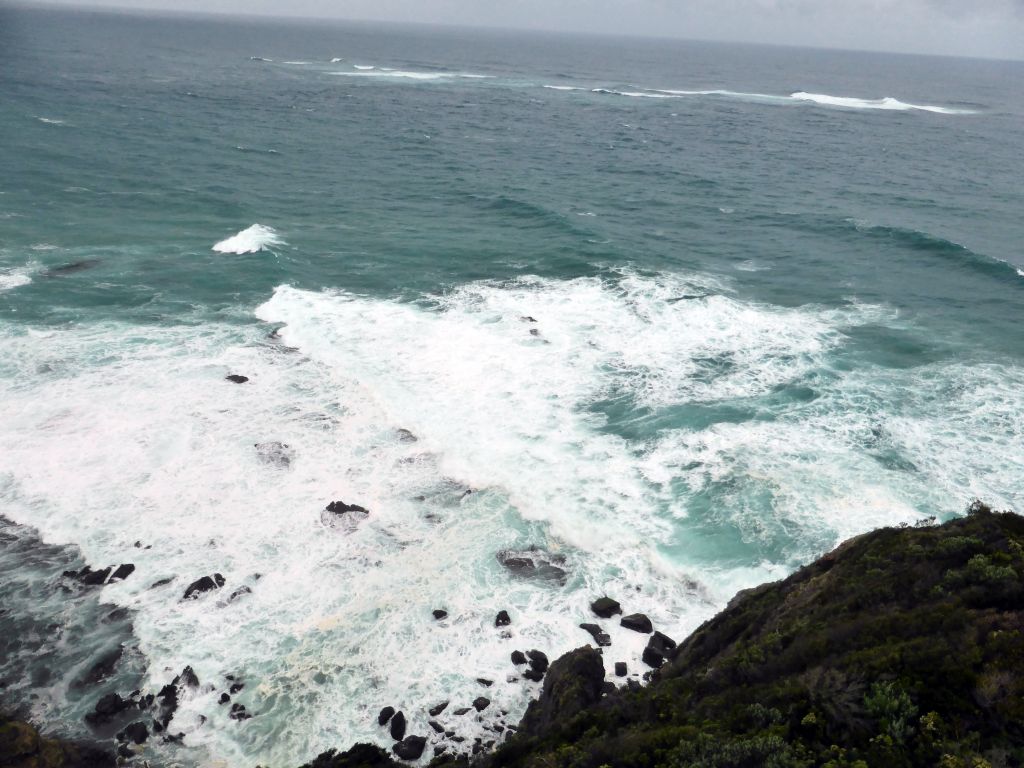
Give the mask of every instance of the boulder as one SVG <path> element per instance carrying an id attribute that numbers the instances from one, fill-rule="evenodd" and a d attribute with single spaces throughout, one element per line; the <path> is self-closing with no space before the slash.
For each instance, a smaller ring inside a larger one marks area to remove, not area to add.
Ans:
<path id="1" fill-rule="evenodd" d="M 249 381 L 249 378 L 243 375 L 235 374 L 229 374 L 224 378 L 228 381 L 238 384 L 243 384 Z"/>
<path id="2" fill-rule="evenodd" d="M 383 727 L 392 717 L 396 711 L 394 707 L 390 706 L 385 706 L 380 712 L 378 716 L 378 724 Z"/>
<path id="3" fill-rule="evenodd" d="M 230 693 L 235 694 L 242 690 L 245 686 L 245 684 L 241 682 L 234 682 L 230 687 Z"/>
<path id="4" fill-rule="evenodd" d="M 497 615 L 495 621 L 495 627 L 500 627 L 507 626 L 511 624 L 511 618 L 506 610 L 501 610 Z"/>
<path id="5" fill-rule="evenodd" d="M 354 512 L 368 514 L 369 510 L 357 504 L 348 504 L 340 500 L 330 502 L 326 507 L 326 511 L 336 514 L 342 514 Z"/>
<path id="6" fill-rule="evenodd" d="M 397 435 L 400 442 L 407 443 L 412 443 L 417 442 L 418 438 L 408 429 L 401 428 L 397 430 Z"/>
<path id="7" fill-rule="evenodd" d="M 231 698 L 229 694 L 225 692 L 220 695 L 218 702 L 221 706 L 222 705 L 230 702 Z"/>
<path id="8" fill-rule="evenodd" d="M 566 561 L 565 555 L 547 552 L 536 547 L 532 547 L 524 550 L 501 550 L 496 555 L 497 560 L 513 575 L 517 577 L 540 580 L 565 585 L 569 573 L 562 567 Z"/>
<path id="9" fill-rule="evenodd" d="M 419 736 L 410 736 L 392 746 L 393 752 L 401 759 L 413 761 L 420 758 L 424 750 L 427 738 Z"/>
<path id="10" fill-rule="evenodd" d="M 545 673 L 538 671 L 534 669 L 528 669 L 523 672 L 523 676 L 527 679 L 534 682 L 542 682 Z"/>
<path id="11" fill-rule="evenodd" d="M 436 733 L 444 733 L 444 728 L 441 724 L 434 720 L 432 720 L 427 723 Z"/>
<path id="12" fill-rule="evenodd" d="M 563 722 L 572 718 L 584 709 L 600 700 L 604 681 L 604 668 L 601 653 L 588 645 L 564 655 L 550 665 L 539 699 L 530 703 L 520 727 L 531 737 L 538 738 L 542 737 Z"/>
<path id="13" fill-rule="evenodd" d="M 449 702 L 446 701 L 442 703 L 430 708 L 428 711 L 432 717 L 436 717 L 448 707 Z"/>
<path id="14" fill-rule="evenodd" d="M 248 594 L 252 594 L 252 590 L 248 585 L 243 585 L 237 589 L 232 592 L 228 599 L 229 602 L 233 602 L 238 599 Z"/>
<path id="15" fill-rule="evenodd" d="M 649 644 L 644 650 L 642 656 L 642 661 L 649 666 L 656 669 L 661 667 L 664 663 L 665 659 L 663 655 Z"/>
<path id="16" fill-rule="evenodd" d="M 144 744 L 148 738 L 149 734 L 147 726 L 142 722 L 134 722 L 127 726 L 120 732 L 116 735 L 117 741 L 130 742 L 136 744 Z"/>
<path id="17" fill-rule="evenodd" d="M 442 620 L 448 616 L 448 612 L 442 609 L 435 609 L 433 612 L 433 617 L 437 620 Z"/>
<path id="18" fill-rule="evenodd" d="M 216 573 L 211 576 L 204 576 L 191 583 L 186 589 L 183 595 L 183 600 L 194 599 L 207 592 L 223 587 L 225 583 L 224 577 L 220 573 Z"/>
<path id="19" fill-rule="evenodd" d="M 484 697 L 479 697 L 473 700 L 473 707 L 479 712 L 481 712 L 489 706 L 491 702 L 488 698 Z"/>
<path id="20" fill-rule="evenodd" d="M 603 631 L 599 625 L 590 623 L 582 623 L 578 626 L 591 634 L 596 644 L 601 647 L 606 647 L 611 645 L 611 640 L 609 635 Z"/>
<path id="21" fill-rule="evenodd" d="M 518 650 L 514 650 L 511 654 L 511 660 L 514 665 L 519 665 L 526 664 L 528 660 L 525 654 Z"/>
<path id="22" fill-rule="evenodd" d="M 547 655 L 538 650 L 532 650 L 527 652 L 526 656 L 529 658 L 531 668 L 536 671 L 543 673 L 547 671 L 549 666 L 549 661 Z"/>
<path id="23" fill-rule="evenodd" d="M 625 616 L 620 620 L 620 625 L 631 630 L 642 633 L 651 633 L 653 630 L 653 626 L 649 618 L 644 614 L 637 613 Z"/>
<path id="24" fill-rule="evenodd" d="M 392 716 L 390 723 L 390 734 L 395 741 L 400 741 L 404 739 L 407 725 L 406 723 L 406 719 L 402 711 L 398 711 Z"/>
<path id="25" fill-rule="evenodd" d="M 238 703 L 232 705 L 229 717 L 234 720 L 239 721 L 250 719 L 253 715 L 247 712 L 245 706 Z"/>
<path id="26" fill-rule="evenodd" d="M 484 678 L 477 678 L 476 681 L 480 684 L 485 687 L 489 687 L 493 685 L 493 680 L 488 679 Z"/>
<path id="27" fill-rule="evenodd" d="M 662 656 L 667 658 L 670 652 L 676 648 L 676 642 L 669 637 L 656 630 L 649 639 L 648 646 L 656 651 Z"/>
<path id="28" fill-rule="evenodd" d="M 461 708 L 454 710 L 453 714 L 457 716 L 461 716 L 471 711 L 471 708 L 467 707 L 465 708 Z"/>
<path id="29" fill-rule="evenodd" d="M 619 677 L 624 677 L 628 674 L 628 670 L 626 662 L 620 662 L 615 662 L 615 675 Z"/>
<path id="30" fill-rule="evenodd" d="M 341 530 L 346 533 L 351 533 L 355 531 L 359 524 L 369 516 L 369 510 L 357 504 L 348 504 L 342 501 L 331 501 L 321 514 L 321 522 L 327 527 Z"/>
<path id="31" fill-rule="evenodd" d="M 591 609 L 597 616 L 607 619 L 617 614 L 621 614 L 622 610 L 620 604 L 615 600 L 606 596 L 598 599 L 591 603 Z"/>
<path id="32" fill-rule="evenodd" d="M 110 577 L 111 582 L 123 580 L 133 573 L 135 569 L 134 564 L 120 564 Z"/>

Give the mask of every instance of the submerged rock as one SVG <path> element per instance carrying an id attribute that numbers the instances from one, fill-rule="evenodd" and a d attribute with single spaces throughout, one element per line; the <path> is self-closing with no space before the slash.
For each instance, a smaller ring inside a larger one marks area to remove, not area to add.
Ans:
<path id="1" fill-rule="evenodd" d="M 243 375 L 237 374 L 230 374 L 225 377 L 226 380 L 234 383 L 241 384 L 248 382 L 249 378 Z"/>
<path id="2" fill-rule="evenodd" d="M 267 464 L 281 468 L 285 468 L 289 467 L 294 458 L 295 454 L 294 450 L 287 444 L 276 441 L 255 443 L 254 448 L 256 449 L 257 457 L 262 461 Z"/>
<path id="3" fill-rule="evenodd" d="M 142 744 L 147 741 L 149 734 L 147 726 L 142 722 L 134 722 L 126 727 L 116 735 L 117 741 L 130 742 L 137 744 Z"/>
<path id="4" fill-rule="evenodd" d="M 116 716 L 134 706 L 133 702 L 121 697 L 118 693 L 114 692 L 105 695 L 98 700 L 92 712 L 88 713 L 85 717 L 87 723 L 93 726 L 99 726 L 111 722 Z"/>
<path id="5" fill-rule="evenodd" d="M 99 259 L 85 259 L 50 268 L 43 272 L 43 277 L 58 277 L 79 272 L 95 267 L 101 263 Z"/>
<path id="6" fill-rule="evenodd" d="M 225 583 L 225 579 L 220 573 L 216 573 L 211 576 L 204 576 L 191 583 L 186 589 L 183 595 L 183 600 L 194 599 L 207 592 L 223 587 Z"/>
<path id="7" fill-rule="evenodd" d="M 522 550 L 501 550 L 496 555 L 497 561 L 512 574 L 518 577 L 547 581 L 563 585 L 567 582 L 568 572 L 562 567 L 566 561 L 565 555 L 550 553 L 535 547 Z"/>
<path id="8" fill-rule="evenodd" d="M 342 501 L 331 501 L 321 514 L 321 522 L 328 527 L 342 530 L 348 533 L 353 532 L 361 522 L 369 516 L 369 510 L 357 504 L 348 504 Z"/>
<path id="9" fill-rule="evenodd" d="M 408 429 L 401 428 L 397 430 L 397 435 L 399 440 L 404 443 L 413 443 L 418 441 L 418 438 Z"/>
<path id="10" fill-rule="evenodd" d="M 94 685 L 106 679 L 112 675 L 115 670 L 118 663 L 123 655 L 123 648 L 119 646 L 104 653 L 90 668 L 83 677 L 76 681 L 75 685 L 78 687 L 85 687 Z"/>

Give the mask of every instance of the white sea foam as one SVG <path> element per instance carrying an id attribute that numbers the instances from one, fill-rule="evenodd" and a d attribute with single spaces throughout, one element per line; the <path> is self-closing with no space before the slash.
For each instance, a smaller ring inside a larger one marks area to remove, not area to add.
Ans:
<path id="1" fill-rule="evenodd" d="M 343 59 L 339 57 L 335 57 L 330 60 L 330 63 L 339 63 L 343 61 Z"/>
<path id="2" fill-rule="evenodd" d="M 1024 374 L 1014 368 L 936 365 L 925 371 L 844 373 L 828 363 L 852 324 L 894 322 L 892 312 L 872 307 L 787 309 L 741 301 L 717 281 L 698 276 L 624 274 L 603 278 L 472 283 L 420 303 L 281 287 L 255 312 L 260 319 L 285 323 L 280 344 L 266 341 L 266 328 L 97 325 L 30 331 L 0 324 L 0 503 L 13 519 L 39 527 L 48 541 L 78 543 L 92 565 L 133 562 L 138 569 L 128 581 L 104 587 L 103 599 L 129 606 L 154 687 L 190 663 L 204 683 L 242 674 L 248 685 L 237 699 L 258 716 L 230 724 L 214 690 L 183 701 L 175 730 L 209 719 L 185 738 L 228 764 L 280 764 L 360 740 L 384 742 L 374 716 L 387 703 L 405 710 L 413 733 L 429 733 L 425 708 L 444 700 L 463 707 L 481 692 L 476 677 L 496 680 L 486 695 L 516 719 L 539 686 L 506 680 L 511 649 L 542 648 L 552 657 L 583 643 L 588 600 L 607 591 L 675 637 L 692 629 L 736 589 L 784 574 L 794 558 L 810 557 L 845 535 L 920 515 L 919 497 L 931 511 L 950 512 L 969 492 L 1016 506 L 991 490 L 1014 487 L 1024 468 L 1014 436 L 1024 430 Z M 808 380 L 821 391 L 768 419 L 726 420 L 633 441 L 607 430 L 596 404 L 625 397 L 651 410 L 727 402 L 752 407 Z M 740 558 L 739 567 L 701 561 L 701 541 L 687 525 L 701 493 L 715 500 L 707 525 L 734 528 L 754 550 L 790 547 L 781 559 Z M 534 543 L 565 554 L 572 575 L 565 588 L 513 580 L 495 563 L 495 550 Z M 326 527 L 319 514 L 333 498 L 364 504 L 372 513 L 350 533 Z M 616 657 L 637 671 L 645 638 L 608 622 Z M 188 581 L 216 571 L 227 577 L 227 589 L 193 603 L 178 600 Z M 293 457 L 288 467 L 266 462 L 254 443 L 286 442 Z M 486 733 L 475 720 L 445 713 L 440 720 L 471 739 Z M 887 470 L 875 456 L 897 450 L 918 467 L 912 472 Z M 511 638 L 501 638 L 492 621 L 502 607 L 512 614 Z M 243 583 L 253 592 L 233 603 L 226 596 Z M 177 575 L 172 588 L 148 589 L 155 580 Z M 250 376 L 244 386 L 223 381 L 228 372 Z M 396 429 L 411 429 L 419 442 L 403 442 Z M 430 618 L 434 607 L 450 611 L 443 623 Z"/>
<path id="3" fill-rule="evenodd" d="M 212 250 L 223 253 L 246 254 L 267 250 L 271 250 L 276 246 L 285 245 L 284 241 L 273 228 L 259 224 L 255 224 L 233 236 L 219 242 L 213 246 Z"/>
<path id="4" fill-rule="evenodd" d="M 544 85 L 543 88 L 559 91 L 582 91 L 587 90 L 581 87 L 574 86 L 552 85 Z"/>
<path id="5" fill-rule="evenodd" d="M 31 283 L 33 274 L 37 272 L 39 268 L 37 264 L 31 264 L 23 267 L 11 268 L 8 269 L 0 268 L 0 292 L 5 292 Z"/>
<path id="6" fill-rule="evenodd" d="M 364 71 L 367 70 L 373 70 L 376 68 L 372 65 L 353 65 L 355 69 Z"/>
<path id="7" fill-rule="evenodd" d="M 36 117 L 39 121 L 46 124 L 57 125 L 64 125 L 66 121 L 58 119 L 53 119 L 42 117 Z"/>

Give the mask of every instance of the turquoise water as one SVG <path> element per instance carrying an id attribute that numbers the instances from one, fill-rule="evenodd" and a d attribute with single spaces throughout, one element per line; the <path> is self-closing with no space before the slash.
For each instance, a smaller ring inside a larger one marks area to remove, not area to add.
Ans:
<path id="1" fill-rule="evenodd" d="M 148 745 L 153 761 L 285 764 L 361 738 L 387 743 L 372 718 L 385 703 L 406 709 L 412 733 L 426 732 L 426 706 L 475 697 L 478 676 L 496 680 L 488 695 L 517 718 L 537 686 L 508 679 L 510 649 L 537 647 L 556 655 L 582 643 L 589 599 L 606 591 L 677 637 L 691 630 L 743 587 L 783 575 L 846 537 L 877 526 L 959 514 L 974 497 L 1021 511 L 1024 458 L 1024 185 L 1022 64 L 658 41 L 329 24 L 208 20 L 0 9 L 0 505 L 18 539 L 76 548 L 91 566 L 133 561 L 136 574 L 101 591 L 101 600 L 130 608 L 133 625 L 99 624 L 88 647 L 126 641 L 133 653 L 108 688 L 159 687 L 188 663 L 205 682 L 233 673 L 251 681 L 241 699 L 258 716 L 237 724 L 204 687 L 175 716 L 184 746 Z M 60 646 L 24 648 L 3 666 L 9 698 L 74 734 L 98 694 L 71 686 L 84 660 Z M 495 552 L 532 546 L 565 556 L 566 583 L 517 578 L 499 566 Z M 177 601 L 188 582 L 213 571 L 253 590 L 244 600 Z M 334 498 L 369 507 L 371 516 L 352 529 L 327 526 L 320 512 Z M 612 626 L 614 652 L 638 672 L 642 640 Z M 271 441 L 289 445 L 286 465 L 253 448 Z M 511 638 L 492 627 L 498 609 L 512 612 Z M 458 725 L 467 736 L 483 734 L 475 720 Z M 173 575 L 169 592 L 147 587 Z"/>

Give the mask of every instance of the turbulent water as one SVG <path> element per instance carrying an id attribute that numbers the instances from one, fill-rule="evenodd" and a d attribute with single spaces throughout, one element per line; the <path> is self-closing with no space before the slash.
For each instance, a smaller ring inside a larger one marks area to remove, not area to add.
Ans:
<path id="1" fill-rule="evenodd" d="M 412 733 L 428 733 L 426 708 L 447 699 L 463 707 L 483 691 L 515 719 L 539 686 L 509 677 L 511 649 L 542 648 L 552 657 L 583 643 L 590 599 L 607 592 L 679 638 L 712 614 L 738 589 L 781 576 L 846 537 L 882 525 L 959 514 L 972 498 L 1024 510 L 1024 186 L 1022 64 L 684 43 L 351 26 L 0 10 L 0 546 L 3 700 L 63 734 L 87 734 L 82 718 L 103 691 L 154 690 L 190 664 L 205 686 L 184 700 L 171 729 L 187 733 L 182 746 L 147 744 L 152 764 L 294 765 L 324 749 L 364 739 L 389 744 L 374 717 L 385 703 L 405 709 Z M 564 579 L 525 578 L 501 567 L 497 552 L 543 548 L 567 574 Z M 136 573 L 98 591 L 60 590 L 62 570 L 132 562 Z M 639 672 L 643 638 L 611 623 L 609 656 Z M 228 673 L 248 681 L 239 698 L 256 717 L 236 723 L 216 699 Z M 121 643 L 126 649 L 114 675 L 96 689 L 79 681 L 98 657 Z M 219 571 L 226 588 L 197 601 L 179 600 L 188 582 Z M 369 508 L 366 518 L 341 526 L 323 508 L 335 499 Z M 472 744 L 480 724 L 444 714 Z M 513 616 L 508 629 L 493 627 L 499 609 Z"/>

